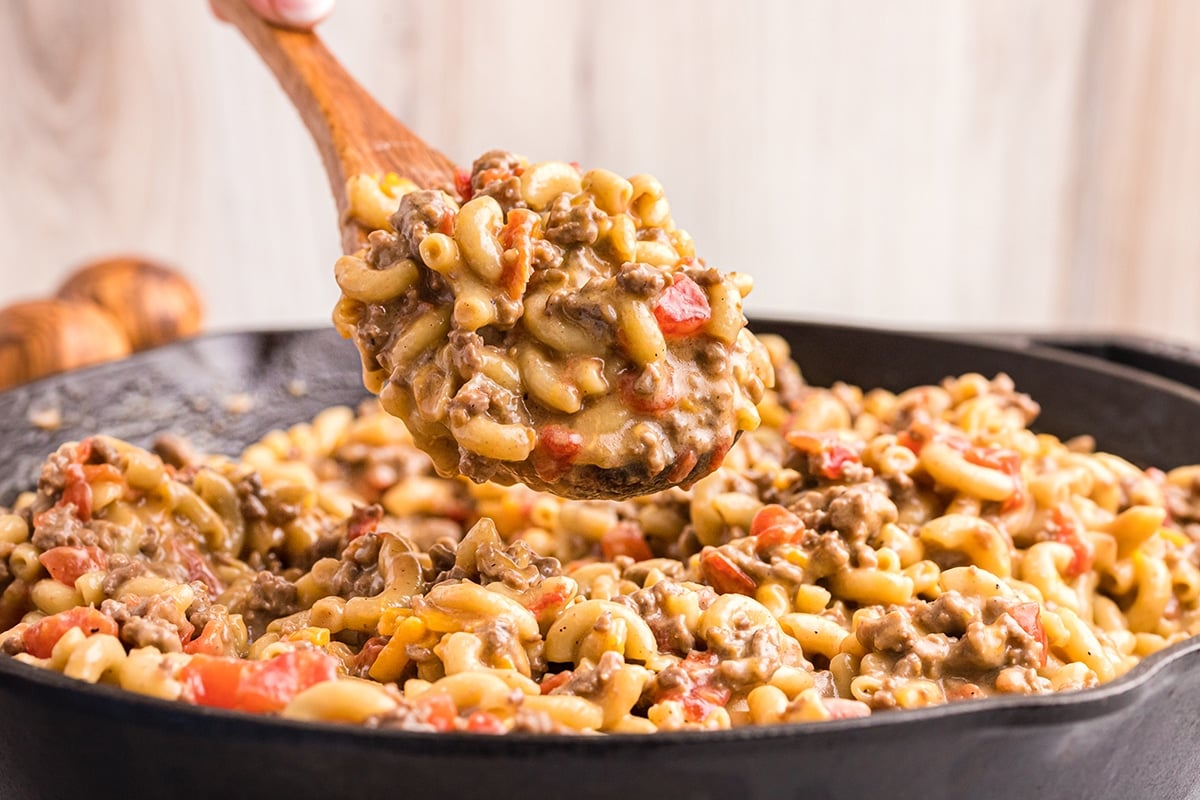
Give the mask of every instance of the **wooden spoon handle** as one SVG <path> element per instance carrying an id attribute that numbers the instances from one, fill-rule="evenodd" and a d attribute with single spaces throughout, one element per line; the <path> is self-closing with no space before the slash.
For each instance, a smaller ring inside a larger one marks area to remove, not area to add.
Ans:
<path id="1" fill-rule="evenodd" d="M 213 0 L 213 5 L 224 18 L 238 28 L 274 74 L 300 114 L 320 152 L 338 208 L 344 252 L 355 252 L 363 243 L 363 231 L 347 217 L 346 180 L 354 175 L 393 172 L 423 187 L 453 190 L 455 165 L 449 158 L 432 148 L 391 115 L 344 69 L 315 33 L 285 29 L 271 25 L 256 15 L 243 0 Z"/>

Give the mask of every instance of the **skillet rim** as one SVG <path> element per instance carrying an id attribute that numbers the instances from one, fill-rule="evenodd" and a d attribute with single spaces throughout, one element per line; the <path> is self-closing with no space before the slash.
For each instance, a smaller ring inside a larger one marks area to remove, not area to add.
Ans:
<path id="1" fill-rule="evenodd" d="M 814 738 L 949 722 L 968 724 L 977 719 L 987 724 L 979 727 L 1010 725 L 1040 726 L 1083 721 L 1116 712 L 1137 700 L 1140 694 L 1154 689 L 1150 681 L 1157 676 L 1170 676 L 1200 658 L 1200 636 L 1194 636 L 1146 657 L 1127 673 L 1111 681 L 1089 689 L 1034 695 L 998 696 L 907 710 L 896 710 L 860 718 L 766 726 L 748 726 L 717 731 L 678 731 L 649 734 L 510 734 L 498 736 L 461 732 L 435 733 L 365 728 L 357 725 L 301 721 L 198 706 L 141 695 L 109 685 L 87 683 L 9 658 L 0 658 L 0 680 L 61 695 L 61 700 L 111 710 L 110 716 L 123 720 L 142 711 L 164 725 L 181 725 L 193 720 L 219 730 L 251 736 L 285 737 L 298 747 L 315 738 L 329 745 L 398 744 L 421 750 L 437 742 L 440 755 L 513 756 L 525 757 L 569 753 L 589 756 L 684 747 L 694 750 L 709 746 L 765 741 L 801 744 Z M 1200 407 L 1200 389 L 1130 366 L 1012 336 L 982 332 L 943 333 L 772 317 L 751 319 L 750 326 L 758 330 L 800 325 L 832 332 L 857 332 L 971 347 L 1082 368 L 1170 394 Z M 206 341 L 333 334 L 329 326 L 305 326 L 290 328 L 239 329 L 206 333 L 118 360 L 46 377 L 0 393 L 0 400 L 82 378 L 135 368 L 142 361 L 169 357 L 171 350 L 201 345 Z"/>

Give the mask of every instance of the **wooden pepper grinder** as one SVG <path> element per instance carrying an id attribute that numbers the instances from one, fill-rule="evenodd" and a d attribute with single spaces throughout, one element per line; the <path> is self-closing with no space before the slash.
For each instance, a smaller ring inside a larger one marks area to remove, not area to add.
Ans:
<path id="1" fill-rule="evenodd" d="M 179 273 L 157 263 L 131 256 L 96 261 L 73 272 L 60 287 L 54 298 L 19 302 L 0 310 L 0 390 L 46 375 L 109 360 L 196 334 L 200 328 L 203 314 L 200 298 L 191 283 Z"/>

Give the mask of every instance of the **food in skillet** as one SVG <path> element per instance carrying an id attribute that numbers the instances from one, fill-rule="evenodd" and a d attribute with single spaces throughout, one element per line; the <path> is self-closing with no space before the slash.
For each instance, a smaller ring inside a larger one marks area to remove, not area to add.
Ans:
<path id="1" fill-rule="evenodd" d="M 779 339 L 764 337 L 780 380 L 757 407 L 764 425 L 741 438 L 721 467 L 692 486 L 629 501 L 576 501 L 517 487 L 441 479 L 398 421 L 371 404 L 358 413 L 338 407 L 251 446 L 237 459 L 192 454 L 180 440 L 164 439 L 150 452 L 101 435 L 63 447 L 46 461 L 39 484 L 0 519 L 0 648 L 20 661 L 156 697 L 227 709 L 412 731 L 535 732 L 643 732 L 826 720 L 1005 694 L 1029 695 L 1094 686 L 1123 674 L 1143 657 L 1200 631 L 1200 467 L 1145 471 L 1080 439 L 1064 442 L 1028 430 L 1038 408 L 1006 379 L 967 375 L 900 393 L 806 386 Z"/>
<path id="2" fill-rule="evenodd" d="M 389 412 L 402 419 L 440 473 L 531 487 L 577 498 L 623 498 L 692 483 L 715 469 L 741 432 L 758 427 L 756 405 L 773 379 L 766 351 L 746 327 L 740 304 L 752 285 L 748 275 L 720 272 L 696 257 L 691 236 L 674 225 L 661 184 L 645 174 L 627 180 L 602 168 L 585 171 L 561 161 L 532 164 L 511 153 L 495 151 L 483 155 L 459 182 L 458 197 L 385 180 L 382 188 L 364 176 L 350 186 L 351 214 L 375 229 L 365 250 L 340 258 L 335 272 L 343 294 L 333 316 L 340 333 L 355 340 L 362 354 L 365 381 Z"/>

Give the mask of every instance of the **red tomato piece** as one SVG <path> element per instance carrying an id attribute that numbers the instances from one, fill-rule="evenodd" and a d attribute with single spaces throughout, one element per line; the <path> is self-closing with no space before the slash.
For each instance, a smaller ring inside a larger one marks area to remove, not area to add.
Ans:
<path id="1" fill-rule="evenodd" d="M 353 541 L 363 535 L 374 532 L 383 516 L 383 508 L 377 504 L 363 507 L 356 507 L 347 522 L 347 541 Z"/>
<path id="2" fill-rule="evenodd" d="M 463 169 L 456 169 L 454 177 L 456 192 L 461 202 L 466 202 L 472 198 L 474 191 L 472 186 L 470 173 Z"/>
<path id="3" fill-rule="evenodd" d="M 711 310 L 708 299 L 702 288 L 686 275 L 677 274 L 673 284 L 665 289 L 660 295 L 654 307 L 653 312 L 664 335 L 669 338 L 681 338 L 693 335 L 705 326 L 711 317 Z"/>
<path id="4" fill-rule="evenodd" d="M 842 478 L 847 465 L 861 463 L 858 454 L 844 444 L 835 442 L 822 450 L 820 471 L 827 479 L 838 480 Z"/>
<path id="5" fill-rule="evenodd" d="M 73 457 L 74 464 L 84 464 L 91 458 L 93 451 L 93 437 L 87 437 L 77 444 Z"/>
<path id="6" fill-rule="evenodd" d="M 217 576 L 208 562 L 193 543 L 181 540 L 175 536 L 166 540 L 165 547 L 169 555 L 178 563 L 186 568 L 188 581 L 199 581 L 205 584 L 210 590 L 214 597 L 224 590 L 223 584 Z"/>
<path id="7" fill-rule="evenodd" d="M 540 693 L 544 695 L 552 693 L 554 689 L 558 688 L 569 681 L 573 674 L 573 671 L 558 672 L 560 673 L 549 674 L 544 677 L 540 685 Z"/>
<path id="8" fill-rule="evenodd" d="M 550 424 L 542 427 L 538 433 L 538 440 L 531 457 L 531 462 L 536 472 L 543 480 L 555 481 L 570 469 L 583 445 L 583 435 L 563 425 Z"/>
<path id="9" fill-rule="evenodd" d="M 183 652 L 190 654 L 200 654 L 212 656 L 225 655 L 225 643 L 221 634 L 221 625 L 215 620 L 210 619 L 205 625 L 199 636 L 183 643 Z"/>
<path id="10" fill-rule="evenodd" d="M 798 516 L 781 505 L 771 503 L 758 511 L 751 523 L 750 535 L 756 539 L 755 551 L 760 557 L 782 544 L 797 544 L 803 536 L 804 525 Z"/>
<path id="11" fill-rule="evenodd" d="M 78 607 L 43 618 L 24 630 L 23 643 L 26 651 L 37 658 L 49 658 L 58 640 L 72 628 L 78 628 L 88 635 L 99 634 L 118 635 L 118 626 L 114 620 L 92 607 Z"/>
<path id="12" fill-rule="evenodd" d="M 769 530 L 777 528 L 801 528 L 802 524 L 798 516 L 780 504 L 769 504 L 764 506 L 757 512 L 752 520 L 749 532 L 750 536 L 759 536 Z"/>
<path id="13" fill-rule="evenodd" d="M 681 702 L 686 719 L 691 722 L 701 722 L 718 707 L 723 707 L 728 703 L 732 693 L 730 689 L 715 683 L 715 673 L 719 658 L 713 653 L 693 651 L 680 664 L 691 679 L 692 685 L 688 688 L 674 691 L 662 699 L 676 699 Z"/>
<path id="14" fill-rule="evenodd" d="M 485 711 L 476 711 L 467 718 L 465 729 L 469 732 L 494 735 L 506 733 L 506 727 L 501 719 L 493 713 Z"/>
<path id="15" fill-rule="evenodd" d="M 582 448 L 583 442 L 582 434 L 563 425 L 551 424 L 542 427 L 538 439 L 538 446 L 546 452 L 548 456 L 556 461 L 572 462 Z"/>
<path id="16" fill-rule="evenodd" d="M 1040 604 L 1033 602 L 1019 604 L 1013 607 L 1008 612 L 1022 629 L 1041 644 L 1040 666 L 1044 667 L 1047 663 L 1048 653 L 1048 642 L 1047 635 L 1042 622 L 1040 614 Z"/>
<path id="17" fill-rule="evenodd" d="M 65 471 L 65 484 L 61 497 L 60 504 L 65 505 L 69 504 L 73 506 L 77 518 L 84 523 L 92 519 L 92 511 L 93 493 L 90 485 L 87 481 L 82 466 L 78 464 L 69 464 Z"/>
<path id="18" fill-rule="evenodd" d="M 427 720 L 437 731 L 442 732 L 454 730 L 456 721 L 458 717 L 458 710 L 452 697 L 444 692 L 428 692 L 414 702 L 416 706 L 424 708 L 427 713 Z"/>
<path id="19" fill-rule="evenodd" d="M 736 593 L 750 596 L 754 595 L 757 585 L 755 581 L 726 555 L 715 548 L 705 547 L 700 556 L 700 570 L 702 578 L 719 593 L 724 594 Z"/>
<path id="20" fill-rule="evenodd" d="M 547 609 L 556 607 L 562 604 L 567 600 L 568 592 L 568 588 L 564 585 L 559 584 L 555 590 L 543 592 L 534 597 L 526 607 L 535 617 L 540 617 Z"/>
<path id="21" fill-rule="evenodd" d="M 512 300 L 519 299 L 523 294 L 530 276 L 532 257 L 532 233 L 535 223 L 541 218 L 533 211 L 518 208 L 509 212 L 507 222 L 498 234 L 498 240 L 504 249 L 500 282 Z"/>
<path id="22" fill-rule="evenodd" d="M 835 434 L 823 433 L 812 433 L 804 431 L 788 431 L 785 435 L 786 441 L 798 450 L 816 458 L 816 469 L 819 474 L 830 480 L 839 480 L 843 478 L 846 465 L 862 463 L 858 452 L 840 440 Z"/>
<path id="23" fill-rule="evenodd" d="M 1073 553 L 1073 558 L 1067 568 L 1067 577 L 1075 578 L 1090 571 L 1093 563 L 1093 552 L 1090 543 L 1085 540 L 1073 518 L 1069 516 L 1060 508 L 1055 508 L 1052 513 L 1050 527 L 1054 540 L 1068 545 Z"/>
<path id="24" fill-rule="evenodd" d="M 107 564 L 107 553 L 99 547 L 91 546 L 84 547 L 60 546 L 48 550 L 39 555 L 39 560 L 46 568 L 53 579 L 68 586 L 74 586 L 76 580 L 84 573 L 105 568 Z"/>
<path id="25" fill-rule="evenodd" d="M 909 449 L 916 455 L 920 455 L 923 446 L 938 437 L 931 426 L 926 423 L 915 423 L 897 435 L 897 443 Z"/>
<path id="26" fill-rule="evenodd" d="M 329 654 L 313 650 L 299 650 L 278 655 L 263 662 L 220 656 L 195 655 L 179 674 L 184 687 L 184 697 L 196 704 L 259 713 L 276 712 L 283 709 L 296 695 L 315 684 L 336 679 L 338 660 Z"/>
<path id="27" fill-rule="evenodd" d="M 618 387 L 623 403 L 627 406 L 641 413 L 652 414 L 670 409 L 676 405 L 678 401 L 674 388 L 670 383 L 664 382 L 657 385 L 653 395 L 640 392 L 635 388 L 640 374 L 635 370 L 627 370 L 621 374 L 618 383 Z"/>
<path id="28" fill-rule="evenodd" d="M 964 457 L 968 462 L 1004 473 L 1011 479 L 1014 487 L 1013 493 L 1001 505 L 1001 512 L 1011 511 L 1020 505 L 1024 499 L 1024 485 L 1021 478 L 1020 467 L 1021 462 L 1020 455 L 1014 451 L 992 447 L 969 447 L 963 450 Z"/>
<path id="29" fill-rule="evenodd" d="M 197 705 L 229 709 L 239 708 L 239 690 L 243 672 L 251 666 L 253 662 L 238 658 L 197 654 L 181 669 L 178 677 L 183 686 L 183 698 Z"/>
<path id="30" fill-rule="evenodd" d="M 103 464 L 86 464 L 82 465 L 82 471 L 85 479 L 90 482 L 105 482 L 124 483 L 124 477 L 118 468 L 111 464 L 105 463 Z"/>
<path id="31" fill-rule="evenodd" d="M 618 555 L 628 556 L 637 561 L 647 560 L 653 558 L 653 554 L 639 526 L 631 522 L 621 522 L 609 529 L 601 538 L 601 549 L 605 559 L 610 561 Z"/>
<path id="32" fill-rule="evenodd" d="M 298 693 L 316 684 L 337 678 L 337 659 L 329 654 L 313 650 L 297 650 L 276 656 L 266 661 L 252 662 L 256 667 L 244 672 L 239 690 L 239 703 L 242 710 L 258 713 L 282 710 Z"/>

